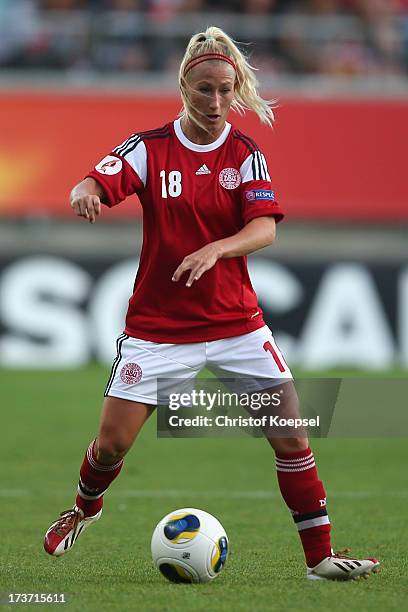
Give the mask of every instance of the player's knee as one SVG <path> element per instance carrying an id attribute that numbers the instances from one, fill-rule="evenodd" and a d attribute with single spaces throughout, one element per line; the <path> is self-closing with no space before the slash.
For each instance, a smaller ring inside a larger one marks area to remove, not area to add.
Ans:
<path id="1" fill-rule="evenodd" d="M 268 440 L 271 445 L 277 454 L 282 453 L 282 454 L 303 451 L 307 449 L 309 445 L 308 437 L 292 437 L 290 438 L 274 438 Z"/>
<path id="2" fill-rule="evenodd" d="M 107 435 L 102 433 L 98 436 L 97 449 L 97 460 L 103 463 L 112 463 L 119 460 L 124 457 L 129 448 L 127 442 L 122 438 L 117 436 Z"/>

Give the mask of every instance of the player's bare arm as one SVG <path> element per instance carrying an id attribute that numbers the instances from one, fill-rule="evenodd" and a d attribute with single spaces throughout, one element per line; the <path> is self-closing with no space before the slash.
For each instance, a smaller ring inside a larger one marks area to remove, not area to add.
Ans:
<path id="1" fill-rule="evenodd" d="M 230 237 L 217 241 L 213 242 L 198 250 L 186 256 L 173 275 L 172 280 L 177 282 L 186 271 L 191 270 L 186 285 L 189 287 L 203 275 L 203 273 L 212 268 L 219 258 L 229 258 L 243 256 L 254 252 L 269 245 L 274 241 L 276 234 L 276 223 L 274 217 L 259 217 L 250 221 L 242 230 Z"/>
<path id="2" fill-rule="evenodd" d="M 87 219 L 90 223 L 94 223 L 97 216 L 99 216 L 101 212 L 101 200 L 103 200 L 105 195 L 103 188 L 97 181 L 90 177 L 87 177 L 77 185 L 73 189 L 70 196 L 70 205 L 76 215 Z"/>
<path id="3" fill-rule="evenodd" d="M 216 242 L 221 250 L 221 258 L 229 258 L 247 255 L 272 244 L 276 236 L 276 222 L 274 217 L 268 216 L 266 217 L 259 217 L 250 221 L 236 234 L 220 241 Z"/>

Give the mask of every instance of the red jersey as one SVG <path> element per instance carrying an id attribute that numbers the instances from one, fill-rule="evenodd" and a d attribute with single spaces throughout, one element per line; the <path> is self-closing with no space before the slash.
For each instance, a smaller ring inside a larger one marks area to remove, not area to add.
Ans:
<path id="1" fill-rule="evenodd" d="M 254 141 L 227 123 L 220 137 L 211 144 L 197 145 L 187 139 L 182 131 L 179 119 L 158 129 L 132 135 L 108 155 L 88 174 L 103 187 L 106 196 L 104 203 L 113 207 L 131 194 L 137 193 L 143 208 L 143 244 L 133 294 L 129 302 L 125 331 L 130 336 L 160 343 L 189 343 L 215 340 L 245 334 L 265 325 L 247 270 L 246 257 L 222 258 L 189 288 L 185 286 L 189 271 L 177 283 L 172 281 L 172 275 L 185 256 L 214 241 L 234 235 L 252 219 L 262 216 L 274 216 L 277 222 L 282 219 L 283 213 L 275 200 L 265 158 Z"/>

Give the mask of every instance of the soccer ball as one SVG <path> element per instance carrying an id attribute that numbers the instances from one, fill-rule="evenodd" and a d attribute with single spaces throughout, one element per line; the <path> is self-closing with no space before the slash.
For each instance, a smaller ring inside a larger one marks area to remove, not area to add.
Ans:
<path id="1" fill-rule="evenodd" d="M 172 582 L 181 583 L 191 583 L 208 582 L 217 577 L 225 565 L 228 553 L 228 540 L 226 532 L 218 520 L 207 512 L 193 508 L 182 508 L 167 515 L 159 522 L 155 529 L 152 537 L 151 548 L 153 560 L 156 566 L 165 577 Z"/>

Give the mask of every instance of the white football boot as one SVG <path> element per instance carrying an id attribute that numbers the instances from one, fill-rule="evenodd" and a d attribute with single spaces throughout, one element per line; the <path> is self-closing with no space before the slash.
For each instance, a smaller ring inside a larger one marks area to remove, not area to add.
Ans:
<path id="1" fill-rule="evenodd" d="M 374 558 L 360 559 L 355 559 L 347 555 L 349 549 L 334 553 L 329 557 L 322 560 L 319 564 L 312 568 L 308 567 L 306 577 L 310 580 L 343 580 L 341 581 L 363 578 L 368 578 L 371 572 L 376 573 L 380 564 L 378 560 Z"/>
<path id="2" fill-rule="evenodd" d="M 47 553 L 54 556 L 60 556 L 66 553 L 72 548 L 80 534 L 99 519 L 102 513 L 102 508 L 96 515 L 85 518 L 82 510 L 75 506 L 68 510 L 61 512 L 60 517 L 50 526 L 45 535 L 44 540 L 44 548 Z"/>

